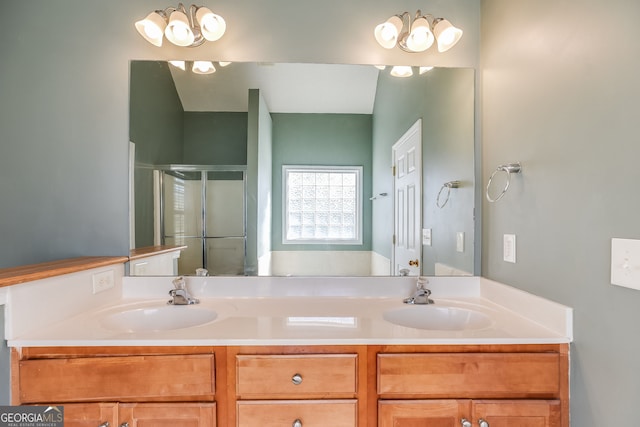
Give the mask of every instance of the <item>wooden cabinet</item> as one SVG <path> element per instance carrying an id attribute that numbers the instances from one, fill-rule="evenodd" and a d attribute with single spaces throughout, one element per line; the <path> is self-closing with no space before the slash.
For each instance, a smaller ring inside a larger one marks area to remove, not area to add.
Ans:
<path id="1" fill-rule="evenodd" d="M 210 427 L 214 426 L 243 427 L 299 426 L 304 427 L 461 427 L 464 419 L 474 427 L 569 427 L 569 368 L 568 345 L 393 345 L 194 347 L 43 347 L 12 350 L 12 404 L 60 404 L 65 406 L 65 427 L 98 427 L 108 422 L 110 427 L 118 427 L 126 422 L 131 427 Z"/>
<path id="2" fill-rule="evenodd" d="M 568 356 L 566 347 L 520 346 L 533 351 L 505 351 L 508 346 L 493 348 L 475 348 L 482 351 L 451 352 L 447 351 L 431 352 L 432 348 L 422 352 L 409 348 L 389 348 L 376 353 L 377 371 L 378 427 L 416 427 L 420 426 L 441 427 L 568 427 Z"/>
<path id="3" fill-rule="evenodd" d="M 210 427 L 216 425 L 215 403 L 121 403 L 73 403 L 64 405 L 64 421 L 65 427 L 107 427 L 116 427 L 126 424 L 139 427 L 155 427 L 165 425 L 175 427 Z"/>
<path id="4" fill-rule="evenodd" d="M 88 348 L 44 348 L 22 349 L 22 354 L 12 353 L 12 394 L 15 404 L 47 404 L 64 405 L 65 427 L 117 427 L 123 425 L 142 427 L 170 426 L 175 427 L 212 427 L 217 425 L 215 362 L 215 350 L 211 348 L 134 347 L 130 348 L 108 347 Z"/>
<path id="5" fill-rule="evenodd" d="M 242 350 L 235 354 L 236 368 L 236 412 L 236 426 L 241 427 L 299 426 L 310 427 L 323 427 L 329 425 L 336 427 L 358 427 L 358 353 L 284 354 L 242 354 Z"/>
<path id="6" fill-rule="evenodd" d="M 531 400 L 503 400 L 487 401 L 455 400 L 417 400 L 379 401 L 378 427 L 420 427 L 424 426 L 435 427 L 469 427 L 473 426 L 486 427 L 557 427 L 561 425 L 560 406 L 559 401 Z M 466 420 L 469 424 L 465 425 L 462 423 Z"/>

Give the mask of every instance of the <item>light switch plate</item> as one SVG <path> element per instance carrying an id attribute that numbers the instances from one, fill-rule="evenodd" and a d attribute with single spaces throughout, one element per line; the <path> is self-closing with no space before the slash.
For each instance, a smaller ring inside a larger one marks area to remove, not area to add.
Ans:
<path id="1" fill-rule="evenodd" d="M 457 252 L 464 252 L 464 240 L 465 233 L 463 232 L 457 232 L 456 235 L 456 248 Z"/>
<path id="2" fill-rule="evenodd" d="M 512 263 L 516 263 L 516 236 L 513 234 L 505 234 L 503 237 L 503 257 L 504 261 Z"/>
<path id="3" fill-rule="evenodd" d="M 427 246 L 431 246 L 432 244 L 432 230 L 433 229 L 430 228 L 426 229 L 422 229 L 422 239 L 423 245 Z"/>
<path id="4" fill-rule="evenodd" d="M 613 238 L 611 245 L 611 284 L 626 287 L 633 289 L 640 290 L 640 240 Z"/>

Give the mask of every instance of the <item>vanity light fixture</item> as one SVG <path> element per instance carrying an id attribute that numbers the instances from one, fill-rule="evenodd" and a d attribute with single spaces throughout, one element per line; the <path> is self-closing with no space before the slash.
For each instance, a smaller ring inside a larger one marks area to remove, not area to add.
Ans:
<path id="1" fill-rule="evenodd" d="M 169 60 L 169 64 L 183 71 L 189 70 L 196 74 L 213 74 L 216 70 L 215 66 L 212 61 L 193 61 L 173 60 Z M 226 67 L 233 62 L 221 62 L 223 61 L 217 63 L 221 67 Z"/>
<path id="2" fill-rule="evenodd" d="M 397 46 L 404 51 L 413 53 L 422 52 L 430 48 L 436 40 L 439 52 L 445 52 L 454 46 L 461 39 L 463 32 L 461 29 L 455 27 L 447 20 L 443 18 L 435 18 L 431 14 L 423 15 L 419 9 L 413 19 L 409 13 L 405 12 L 400 15 L 394 15 L 386 21 L 376 26 L 374 31 L 374 35 L 378 43 L 387 50 Z"/>
<path id="3" fill-rule="evenodd" d="M 226 22 L 221 16 L 214 13 L 207 7 L 192 5 L 188 9 L 180 2 L 177 7 L 170 6 L 162 10 L 157 10 L 149 14 L 143 19 L 134 24 L 140 35 L 152 44 L 159 47 L 163 44 L 163 35 L 172 43 L 178 46 L 198 47 L 206 40 L 213 41 L 220 39 L 226 30 Z"/>
<path id="4" fill-rule="evenodd" d="M 411 66 L 393 66 L 390 72 L 390 75 L 396 77 L 409 77 L 413 75 L 413 71 Z"/>

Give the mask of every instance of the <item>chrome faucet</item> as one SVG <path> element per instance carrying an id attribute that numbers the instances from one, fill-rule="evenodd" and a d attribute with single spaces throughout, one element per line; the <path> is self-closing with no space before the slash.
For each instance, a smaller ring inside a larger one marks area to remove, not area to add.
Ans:
<path id="1" fill-rule="evenodd" d="M 174 286 L 174 289 L 170 290 L 169 295 L 173 298 L 166 303 L 172 305 L 185 305 L 198 304 L 199 300 L 191 296 L 188 291 L 186 285 L 186 280 L 182 276 L 175 278 L 172 282 Z"/>
<path id="2" fill-rule="evenodd" d="M 429 282 L 427 278 L 422 276 L 418 278 L 416 285 L 416 290 L 412 296 L 403 300 L 404 303 L 409 304 L 417 304 L 421 305 L 434 304 L 433 300 L 429 298 L 431 291 L 424 286 Z"/>

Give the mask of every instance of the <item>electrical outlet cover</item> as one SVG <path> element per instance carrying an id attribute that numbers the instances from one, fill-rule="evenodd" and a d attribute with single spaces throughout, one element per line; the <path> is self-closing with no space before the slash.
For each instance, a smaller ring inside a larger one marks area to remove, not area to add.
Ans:
<path id="1" fill-rule="evenodd" d="M 633 289 L 640 290 L 640 240 L 612 238 L 611 247 L 611 284 Z"/>

